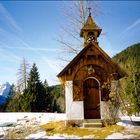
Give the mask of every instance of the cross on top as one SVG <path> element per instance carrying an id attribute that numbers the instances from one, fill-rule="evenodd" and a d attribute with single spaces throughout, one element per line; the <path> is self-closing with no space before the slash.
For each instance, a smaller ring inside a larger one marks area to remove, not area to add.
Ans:
<path id="1" fill-rule="evenodd" d="M 89 12 L 89 16 L 91 16 L 91 8 L 90 7 L 88 8 Z"/>

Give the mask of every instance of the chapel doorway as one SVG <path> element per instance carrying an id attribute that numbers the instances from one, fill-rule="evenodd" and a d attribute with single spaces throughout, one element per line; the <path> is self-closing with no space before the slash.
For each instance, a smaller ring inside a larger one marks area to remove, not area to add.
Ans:
<path id="1" fill-rule="evenodd" d="M 89 78 L 85 80 L 83 85 L 84 91 L 84 118 L 87 119 L 98 119 L 102 118 L 100 116 L 100 95 L 99 88 L 99 84 L 97 80 L 93 78 Z"/>

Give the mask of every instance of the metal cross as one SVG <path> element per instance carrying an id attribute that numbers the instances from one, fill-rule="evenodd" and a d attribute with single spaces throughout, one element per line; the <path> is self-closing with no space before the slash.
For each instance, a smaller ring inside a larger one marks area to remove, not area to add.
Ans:
<path id="1" fill-rule="evenodd" d="M 89 12 L 89 16 L 91 16 L 91 8 L 90 7 L 88 8 Z"/>

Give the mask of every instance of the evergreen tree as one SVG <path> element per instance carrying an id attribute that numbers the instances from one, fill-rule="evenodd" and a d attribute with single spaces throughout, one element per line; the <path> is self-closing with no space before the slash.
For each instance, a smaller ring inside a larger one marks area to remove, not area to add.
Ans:
<path id="1" fill-rule="evenodd" d="M 121 80 L 121 88 L 120 93 L 124 100 L 127 107 L 127 113 L 131 115 L 132 114 L 136 114 L 140 112 L 140 58 L 139 60 L 140 52 L 140 43 L 136 44 L 135 44 L 129 47 L 120 53 L 113 57 L 114 60 L 125 70 L 128 75 L 127 77 Z"/>
<path id="2" fill-rule="evenodd" d="M 46 93 L 43 85 L 39 78 L 38 68 L 37 67 L 35 63 L 34 63 L 30 72 L 30 77 L 28 82 L 28 86 L 26 90 L 24 92 L 24 99 L 23 103 L 24 111 L 38 112 L 45 111 L 46 109 Z"/>
<path id="3" fill-rule="evenodd" d="M 53 112 L 57 112 L 55 111 L 60 112 L 64 112 L 65 107 L 65 103 L 63 102 L 65 102 L 65 98 L 63 90 L 63 87 L 60 85 L 55 85 L 57 86 L 53 86 L 49 87 L 50 102 L 51 103 L 50 106 L 50 111 Z"/>
<path id="4" fill-rule="evenodd" d="M 43 85 L 46 91 L 47 93 L 49 89 L 49 86 L 47 80 L 45 78 Z"/>
<path id="5" fill-rule="evenodd" d="M 10 89 L 8 96 L 6 106 L 5 104 L 5 109 L 3 109 L 7 112 L 17 112 L 21 111 L 20 106 L 20 94 L 17 92 L 16 92 L 14 84 L 13 84 Z"/>
<path id="6" fill-rule="evenodd" d="M 51 112 L 51 108 L 52 102 L 51 96 L 49 90 L 49 86 L 47 81 L 46 78 L 43 84 L 45 90 L 46 96 L 46 104 L 47 102 L 46 110 L 47 112 Z"/>

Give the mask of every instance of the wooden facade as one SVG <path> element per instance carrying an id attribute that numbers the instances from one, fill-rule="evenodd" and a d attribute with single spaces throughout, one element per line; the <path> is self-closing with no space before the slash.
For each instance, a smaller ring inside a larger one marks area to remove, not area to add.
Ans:
<path id="1" fill-rule="evenodd" d="M 83 95 L 83 84 L 86 79 L 90 77 L 94 77 L 100 82 L 101 92 L 102 94 L 101 99 L 104 100 L 108 100 L 109 88 L 106 84 L 111 84 L 111 80 L 117 80 L 123 77 L 124 73 L 119 67 L 118 65 L 114 63 L 108 55 L 99 47 L 97 43 L 93 42 L 94 43 L 90 44 L 86 47 L 71 61 L 67 67 L 60 72 L 58 76 L 62 82 L 63 83 L 66 81 L 73 81 L 73 93 L 74 101 L 82 101 L 84 96 Z"/>

